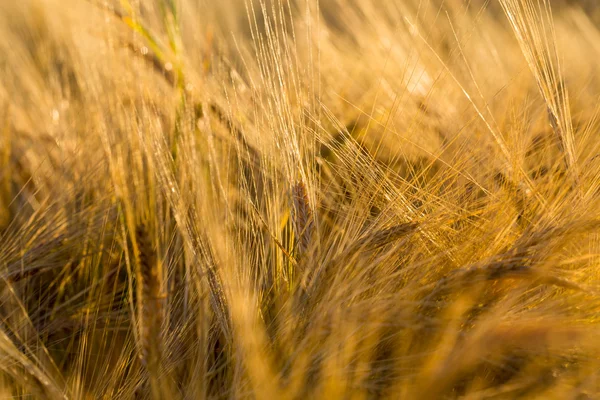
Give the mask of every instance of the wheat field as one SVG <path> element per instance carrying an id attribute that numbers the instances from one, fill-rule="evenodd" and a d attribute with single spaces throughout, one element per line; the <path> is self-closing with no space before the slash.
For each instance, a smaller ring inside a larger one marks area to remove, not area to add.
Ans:
<path id="1" fill-rule="evenodd" d="M 0 9 L 0 399 L 600 399 L 600 63 L 600 2 L 588 0 L 1 0 Z"/>

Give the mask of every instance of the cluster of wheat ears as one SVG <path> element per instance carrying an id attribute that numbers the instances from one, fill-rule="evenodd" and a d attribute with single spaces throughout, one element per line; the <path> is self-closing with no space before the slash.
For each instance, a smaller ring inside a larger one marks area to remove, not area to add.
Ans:
<path id="1" fill-rule="evenodd" d="M 583 0 L 0 0 L 0 398 L 58 399 L 513 399 L 600 399 L 600 5 Z"/>

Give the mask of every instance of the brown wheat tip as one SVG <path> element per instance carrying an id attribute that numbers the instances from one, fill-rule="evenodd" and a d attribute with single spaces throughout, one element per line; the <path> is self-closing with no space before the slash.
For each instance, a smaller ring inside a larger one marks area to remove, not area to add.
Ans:
<path id="1" fill-rule="evenodd" d="M 163 320 L 163 310 L 162 279 L 155 250 L 154 250 L 145 225 L 141 224 L 136 227 L 136 240 L 138 248 L 138 289 L 137 293 L 140 336 L 142 355 L 141 353 L 142 361 L 147 367 L 150 370 L 157 366 L 160 360 L 162 347 L 161 332 L 161 328 Z"/>
<path id="2" fill-rule="evenodd" d="M 419 224 L 415 222 L 409 222 L 396 225 L 389 228 L 377 231 L 361 240 L 358 247 L 361 248 L 367 247 L 370 249 L 377 249 L 402 238 L 415 231 Z"/>
<path id="3" fill-rule="evenodd" d="M 292 215 L 294 231 L 298 239 L 298 245 L 300 252 L 304 252 L 309 248 L 314 227 L 313 220 L 313 215 L 307 193 L 306 187 L 302 181 L 298 181 L 292 189 L 292 198 L 293 202 Z"/>

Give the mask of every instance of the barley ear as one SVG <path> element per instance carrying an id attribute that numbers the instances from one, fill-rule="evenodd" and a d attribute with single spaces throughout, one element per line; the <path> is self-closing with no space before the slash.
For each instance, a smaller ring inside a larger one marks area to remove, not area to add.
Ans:
<path id="1" fill-rule="evenodd" d="M 141 360 L 149 375 L 151 392 L 154 398 L 160 398 L 165 394 L 166 386 L 163 382 L 159 383 L 158 379 L 164 360 L 164 345 L 162 329 L 164 318 L 164 303 L 162 270 L 155 251 L 152 245 L 151 238 L 145 225 L 140 223 L 136 228 L 137 259 L 137 294 L 139 336 L 141 351 Z"/>
<path id="2" fill-rule="evenodd" d="M 293 202 L 292 213 L 293 226 L 295 234 L 297 238 L 299 252 L 304 253 L 307 251 L 310 245 L 314 227 L 314 222 L 313 215 L 308 196 L 305 184 L 301 181 L 298 181 L 292 189 L 292 198 Z"/>

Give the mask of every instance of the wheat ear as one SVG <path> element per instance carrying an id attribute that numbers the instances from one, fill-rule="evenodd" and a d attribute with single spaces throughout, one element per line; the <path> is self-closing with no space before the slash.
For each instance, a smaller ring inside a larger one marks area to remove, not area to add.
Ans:
<path id="1" fill-rule="evenodd" d="M 147 229 L 143 223 L 136 227 L 137 259 L 137 291 L 139 338 L 141 346 L 141 361 L 149 373 L 151 390 L 155 398 L 160 398 L 163 392 L 158 383 L 159 369 L 161 365 L 164 351 L 163 347 L 162 328 L 164 317 L 164 297 L 162 289 L 163 285 L 162 272 Z"/>
<path id="2" fill-rule="evenodd" d="M 304 253 L 309 249 L 314 228 L 314 222 L 312 210 L 310 204 L 306 187 L 302 181 L 298 181 L 292 189 L 292 198 L 293 202 L 292 215 L 294 231 L 298 239 L 298 246 L 300 253 Z"/>

